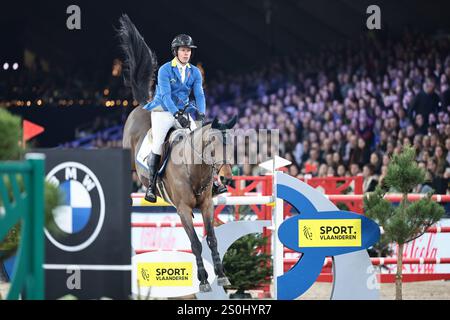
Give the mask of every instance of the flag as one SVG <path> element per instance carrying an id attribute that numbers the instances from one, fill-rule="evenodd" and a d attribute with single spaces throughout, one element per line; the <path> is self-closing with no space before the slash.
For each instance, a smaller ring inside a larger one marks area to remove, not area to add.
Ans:
<path id="1" fill-rule="evenodd" d="M 29 140 L 43 132 L 45 131 L 44 127 L 38 125 L 32 122 L 25 120 L 23 120 L 23 141 L 25 142 Z"/>

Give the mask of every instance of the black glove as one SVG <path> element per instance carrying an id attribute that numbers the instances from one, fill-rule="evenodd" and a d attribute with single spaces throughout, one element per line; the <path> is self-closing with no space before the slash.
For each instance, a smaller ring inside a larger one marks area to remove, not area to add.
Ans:
<path id="1" fill-rule="evenodd" d="M 205 114 L 201 112 L 198 112 L 197 119 L 199 121 L 201 121 L 202 125 L 205 121 Z"/>
<path id="2" fill-rule="evenodd" d="M 181 111 L 178 111 L 174 113 L 174 117 L 178 122 L 182 128 L 186 128 L 189 127 L 190 123 L 188 119 Z"/>

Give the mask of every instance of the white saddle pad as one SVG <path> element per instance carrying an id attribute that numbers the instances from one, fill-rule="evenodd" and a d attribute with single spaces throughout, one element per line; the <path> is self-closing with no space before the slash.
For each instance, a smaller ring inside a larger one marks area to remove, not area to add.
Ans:
<path id="1" fill-rule="evenodd" d="M 136 157 L 136 161 L 139 165 L 144 167 L 148 171 L 148 167 L 146 159 L 150 153 L 152 145 L 152 141 L 151 128 L 147 133 L 143 141 Z"/>

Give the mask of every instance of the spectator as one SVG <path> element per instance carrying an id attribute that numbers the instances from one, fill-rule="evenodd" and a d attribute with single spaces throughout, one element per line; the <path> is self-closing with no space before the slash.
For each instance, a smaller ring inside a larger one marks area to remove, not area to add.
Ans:
<path id="1" fill-rule="evenodd" d="M 317 174 L 318 170 L 320 164 L 318 160 L 319 158 L 319 153 L 317 149 L 311 149 L 309 158 L 305 163 L 305 167 L 304 172 L 302 170 L 302 173 L 305 173 Z"/>
<path id="2" fill-rule="evenodd" d="M 374 171 L 374 174 L 378 175 L 381 174 L 381 163 L 380 158 L 378 154 L 379 153 L 373 152 L 370 156 L 370 163 L 373 167 Z"/>
<path id="3" fill-rule="evenodd" d="M 435 89 L 436 84 L 434 78 L 427 78 L 423 86 L 423 91 L 419 93 L 412 103 L 410 110 L 410 119 L 417 119 L 417 115 L 422 115 L 424 124 L 427 130 L 428 118 L 431 113 L 437 114 L 439 110 L 440 99 L 438 95 L 436 94 Z"/>
<path id="4" fill-rule="evenodd" d="M 430 171 L 428 170 L 426 170 L 425 176 L 425 180 L 423 184 L 419 185 L 415 191 L 418 193 L 425 194 L 431 191 L 433 191 L 432 184 L 432 175 Z"/>
<path id="5" fill-rule="evenodd" d="M 346 170 L 344 165 L 343 164 L 339 164 L 341 165 L 338 165 L 337 172 L 337 176 L 340 177 L 345 177 L 346 173 Z"/>
<path id="6" fill-rule="evenodd" d="M 387 168 L 389 168 L 385 165 L 384 164 L 381 168 L 381 175 L 379 177 L 379 184 L 381 188 L 387 191 L 389 191 L 387 188 L 386 184 L 384 180 L 386 176 L 387 172 Z"/>
<path id="7" fill-rule="evenodd" d="M 321 164 L 318 171 L 318 175 L 316 175 L 320 178 L 324 178 L 328 176 L 328 168 L 327 164 L 323 163 L 324 164 Z"/>
<path id="8" fill-rule="evenodd" d="M 328 166 L 327 169 L 327 177 L 335 177 L 336 175 L 336 171 L 333 166 Z"/>
<path id="9" fill-rule="evenodd" d="M 427 135 L 428 133 L 428 127 L 424 120 L 424 115 L 419 113 L 415 117 L 415 129 L 414 127 L 415 132 L 416 132 L 423 135 Z"/>
<path id="10" fill-rule="evenodd" d="M 362 138 L 358 138 L 358 144 L 353 154 L 352 160 L 351 161 L 358 164 L 360 167 L 367 163 L 369 163 L 370 159 L 370 152 L 368 147 L 366 144 L 365 140 Z"/>
<path id="11" fill-rule="evenodd" d="M 355 177 L 360 174 L 360 167 L 358 163 L 352 163 L 350 166 L 350 175 L 353 177 Z"/>
<path id="12" fill-rule="evenodd" d="M 441 145 L 438 145 L 437 147 L 436 145 L 434 157 L 436 161 L 436 175 L 440 176 L 442 177 L 445 171 L 445 169 L 447 165 L 443 149 Z"/>
<path id="13" fill-rule="evenodd" d="M 446 139 L 445 141 L 446 157 L 445 155 L 446 162 L 446 166 L 449 167 L 450 167 L 450 137 Z"/>
<path id="14" fill-rule="evenodd" d="M 298 168 L 295 164 L 293 164 L 289 166 L 289 175 L 292 175 L 290 176 L 296 177 L 299 173 L 300 172 Z"/>
<path id="15" fill-rule="evenodd" d="M 363 184 L 363 188 L 364 192 L 370 192 L 374 191 L 378 183 L 377 177 L 374 173 L 374 166 L 371 164 L 367 164 L 363 166 L 363 178 L 364 176 Z"/>

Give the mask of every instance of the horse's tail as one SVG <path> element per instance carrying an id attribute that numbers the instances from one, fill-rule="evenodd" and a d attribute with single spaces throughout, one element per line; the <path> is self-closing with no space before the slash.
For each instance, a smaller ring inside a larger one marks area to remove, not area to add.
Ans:
<path id="1" fill-rule="evenodd" d="M 120 27 L 117 31 L 118 36 L 120 40 L 120 45 L 126 56 L 125 65 L 123 71 L 125 85 L 131 88 L 134 98 L 142 105 L 146 104 L 152 96 L 151 92 L 154 81 L 155 70 L 157 69 L 157 61 L 155 53 L 150 50 L 140 33 L 127 15 L 123 14 L 119 19 Z"/>

